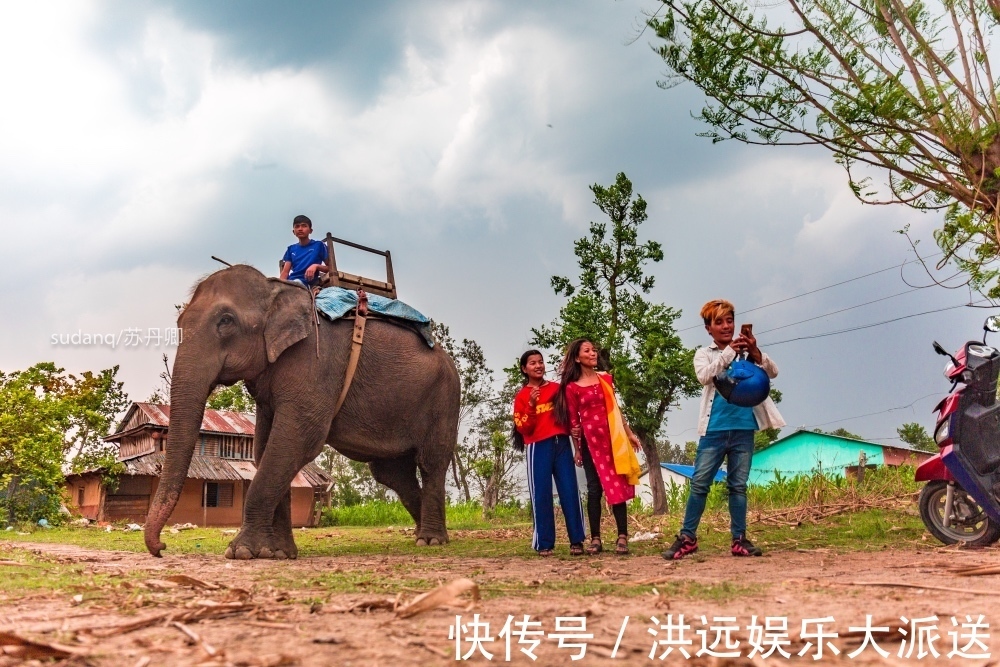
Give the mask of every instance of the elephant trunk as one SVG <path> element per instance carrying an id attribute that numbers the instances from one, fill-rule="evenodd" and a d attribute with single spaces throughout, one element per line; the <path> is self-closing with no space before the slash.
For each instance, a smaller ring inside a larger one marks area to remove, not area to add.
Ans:
<path id="1" fill-rule="evenodd" d="M 165 448 L 165 458 L 158 487 L 149 510 L 144 528 L 144 538 L 147 549 L 153 556 L 160 557 L 165 546 L 160 539 L 161 532 L 177 504 L 185 482 L 203 419 L 206 401 L 215 383 L 218 369 L 205 369 L 203 360 L 197 359 L 191 354 L 185 354 L 183 342 L 175 361 L 170 394 L 170 413 L 168 439 Z"/>

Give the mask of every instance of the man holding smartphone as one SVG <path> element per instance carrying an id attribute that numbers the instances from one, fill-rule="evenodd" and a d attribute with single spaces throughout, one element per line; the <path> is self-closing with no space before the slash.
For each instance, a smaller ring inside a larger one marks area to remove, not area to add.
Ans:
<path id="1" fill-rule="evenodd" d="M 770 397 L 751 409 L 730 404 L 715 388 L 714 378 L 725 371 L 739 355 L 746 353 L 748 360 L 761 367 L 771 379 L 777 376 L 778 368 L 771 358 L 758 349 L 750 324 L 742 324 L 740 336 L 735 337 L 734 306 L 728 301 L 719 299 L 705 303 L 700 313 L 713 342 L 708 347 L 698 348 L 694 358 L 695 372 L 703 387 L 699 419 L 699 439 L 689 497 L 681 530 L 670 548 L 662 554 L 665 559 L 676 560 L 696 552 L 698 548 L 696 535 L 711 484 L 725 459 L 727 466 L 727 479 L 732 540 L 731 550 L 732 556 L 760 556 L 763 552 L 746 538 L 746 519 L 747 511 L 746 488 L 752 460 L 755 430 L 780 427 L 786 425 Z"/>

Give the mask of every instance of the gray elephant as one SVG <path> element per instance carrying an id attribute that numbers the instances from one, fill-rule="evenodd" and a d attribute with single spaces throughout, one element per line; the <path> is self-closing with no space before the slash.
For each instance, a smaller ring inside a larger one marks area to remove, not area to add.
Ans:
<path id="1" fill-rule="evenodd" d="M 342 387 L 351 346 L 353 323 L 349 319 L 332 322 L 316 316 L 308 291 L 298 285 L 267 277 L 250 266 L 238 265 L 214 273 L 199 283 L 177 322 L 184 334 L 173 365 L 169 438 L 161 479 L 147 516 L 144 537 L 149 552 L 158 557 L 164 547 L 159 535 L 178 501 L 194 451 L 207 398 L 214 387 L 243 380 L 257 404 L 254 456 L 258 471 L 247 492 L 242 528 L 226 550 L 226 558 L 296 558 L 297 552 L 291 525 L 290 483 L 301 468 L 319 455 L 325 442 L 350 459 L 368 462 L 375 480 L 395 491 L 416 523 L 417 545 L 444 544 L 448 539 L 445 521 L 445 477 L 457 440 L 460 388 L 459 378 L 452 360 L 438 345 L 431 349 L 415 331 L 383 320 L 369 319 L 357 370 L 342 408 L 334 419 L 334 408 Z"/>

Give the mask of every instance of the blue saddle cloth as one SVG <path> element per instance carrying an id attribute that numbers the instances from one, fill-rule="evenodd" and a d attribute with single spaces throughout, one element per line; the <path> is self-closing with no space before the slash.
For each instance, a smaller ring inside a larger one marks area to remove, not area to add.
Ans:
<path id="1" fill-rule="evenodd" d="M 369 311 L 386 317 L 393 318 L 413 323 L 429 346 L 434 348 L 434 341 L 431 331 L 430 319 L 412 307 L 400 301 L 373 294 L 368 294 L 368 301 Z M 320 291 L 316 298 L 316 306 L 318 311 L 331 320 L 339 319 L 357 306 L 358 299 L 356 291 L 338 287 L 329 287 Z"/>

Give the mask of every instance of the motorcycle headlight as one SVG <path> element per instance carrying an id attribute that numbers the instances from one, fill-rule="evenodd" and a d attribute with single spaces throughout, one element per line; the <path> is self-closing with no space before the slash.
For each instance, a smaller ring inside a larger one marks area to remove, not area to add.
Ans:
<path id="1" fill-rule="evenodd" d="M 946 419 L 935 429 L 934 438 L 935 442 L 939 445 L 949 437 L 949 427 L 950 419 Z"/>
<path id="2" fill-rule="evenodd" d="M 957 367 L 949 360 L 944 368 L 943 374 L 946 379 L 951 380 L 951 375 Z"/>

